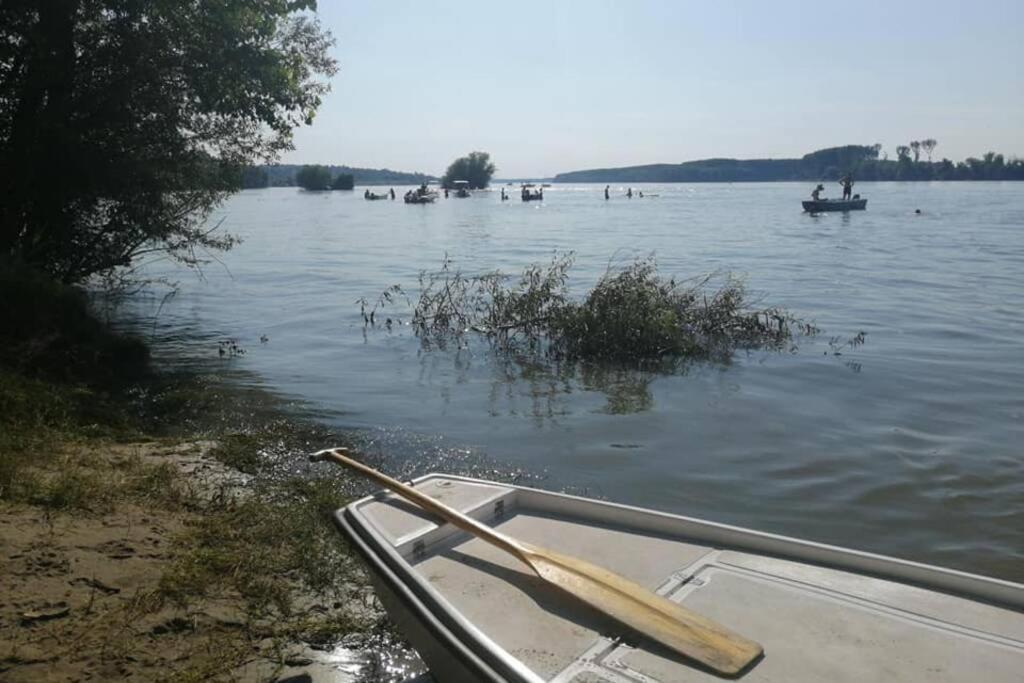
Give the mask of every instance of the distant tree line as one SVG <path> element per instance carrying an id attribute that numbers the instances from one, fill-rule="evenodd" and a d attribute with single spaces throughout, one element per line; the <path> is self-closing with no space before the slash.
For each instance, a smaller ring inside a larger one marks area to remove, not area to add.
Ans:
<path id="1" fill-rule="evenodd" d="M 1000 154 L 989 152 L 979 158 L 971 157 L 957 164 L 947 159 L 931 161 L 938 142 L 931 138 L 896 147 L 896 160 L 881 155 L 882 145 L 850 145 L 819 150 L 797 159 L 710 159 L 674 164 L 656 164 L 630 167 L 577 171 L 555 175 L 554 182 L 752 182 L 775 181 L 816 181 L 835 180 L 848 173 L 860 180 L 1024 180 L 1024 159 L 1006 159 Z M 922 152 L 928 160 L 920 160 Z"/>
<path id="2" fill-rule="evenodd" d="M 354 185 L 417 185 L 436 180 L 433 176 L 421 173 L 404 172 L 387 169 L 373 169 L 333 165 L 323 165 L 333 179 L 342 175 L 352 176 Z M 302 186 L 298 179 L 298 175 L 305 166 L 288 164 L 275 164 L 249 167 L 243 171 L 242 186 L 246 189 L 252 189 L 270 187 L 285 187 Z"/>

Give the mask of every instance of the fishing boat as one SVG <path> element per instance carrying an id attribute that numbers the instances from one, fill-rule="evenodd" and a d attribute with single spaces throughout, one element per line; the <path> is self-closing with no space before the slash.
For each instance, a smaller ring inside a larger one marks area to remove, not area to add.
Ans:
<path id="1" fill-rule="evenodd" d="M 1024 585 L 892 558 L 629 506 L 489 481 L 433 473 L 411 482 L 413 488 L 502 534 L 604 567 L 761 645 L 763 652 L 733 678 L 751 683 L 773 681 L 793 683 L 829 681 L 1018 682 L 1024 671 Z M 381 492 L 354 502 L 335 513 L 336 523 L 365 561 L 381 602 L 439 680 L 532 683 L 680 683 L 722 681 L 717 673 L 641 636 L 547 583 L 508 553 L 390 493 Z"/>
<path id="2" fill-rule="evenodd" d="M 807 200 L 802 202 L 803 210 L 810 213 L 842 211 L 866 210 L 867 199 L 855 195 L 851 200 L 833 199 Z"/>
<path id="3" fill-rule="evenodd" d="M 405 195 L 403 199 L 406 204 L 424 204 L 433 203 L 437 198 L 437 193 L 430 193 L 423 195 L 419 195 L 414 193 Z"/>
<path id="4" fill-rule="evenodd" d="M 455 196 L 459 198 L 467 198 L 471 196 L 469 188 L 469 182 L 465 180 L 456 180 L 452 182 Z"/>

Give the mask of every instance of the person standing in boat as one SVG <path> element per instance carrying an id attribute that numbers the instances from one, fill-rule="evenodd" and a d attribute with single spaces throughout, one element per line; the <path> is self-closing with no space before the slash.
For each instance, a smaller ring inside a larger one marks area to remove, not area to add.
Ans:
<path id="1" fill-rule="evenodd" d="M 816 201 L 820 201 L 820 194 L 824 189 L 823 185 L 819 184 L 811 193 L 812 200 Z"/>
<path id="2" fill-rule="evenodd" d="M 846 175 L 840 179 L 839 183 L 843 188 L 843 200 L 849 200 L 852 196 L 852 189 L 854 182 L 850 175 Z"/>

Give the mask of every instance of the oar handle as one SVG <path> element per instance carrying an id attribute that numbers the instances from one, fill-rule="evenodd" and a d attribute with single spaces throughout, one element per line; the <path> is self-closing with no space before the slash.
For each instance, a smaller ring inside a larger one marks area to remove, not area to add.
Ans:
<path id="1" fill-rule="evenodd" d="M 523 561 L 528 563 L 525 550 L 519 543 L 470 517 L 444 504 L 414 488 L 380 472 L 343 454 L 344 448 L 333 448 L 317 452 L 309 457 L 313 461 L 321 461 L 328 460 L 357 471 L 415 504 L 421 508 L 449 522 L 459 528 L 518 557 Z"/>

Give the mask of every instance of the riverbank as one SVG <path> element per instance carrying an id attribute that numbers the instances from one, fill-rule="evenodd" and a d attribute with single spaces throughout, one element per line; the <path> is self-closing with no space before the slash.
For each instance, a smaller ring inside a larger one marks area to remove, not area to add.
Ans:
<path id="1" fill-rule="evenodd" d="M 309 477 L 301 454 L 339 441 L 339 436 L 295 417 L 266 392 L 234 385 L 215 371 L 175 374 L 149 369 L 141 343 L 115 335 L 92 316 L 82 296 L 59 287 L 15 286 L 5 279 L 3 312 L 12 325 L 1 335 L 5 351 L 0 364 L 0 646 L 0 678 L 6 681 L 87 680 L 281 680 L 308 675 L 312 680 L 402 680 L 375 673 L 385 667 L 379 660 L 407 651 L 391 632 L 360 566 L 330 522 L 330 513 L 366 488 L 343 474 Z"/>
<path id="2" fill-rule="evenodd" d="M 87 433 L 99 426 L 45 421 L 34 424 L 35 434 L 21 434 L 29 443 L 19 452 L 3 451 L 4 486 L 0 500 L 0 572 L 4 599 L 0 607 L 0 671 L 6 681 L 132 678 L 147 680 L 270 680 L 329 667 L 323 654 L 343 642 L 350 648 L 380 635 L 386 626 L 361 569 L 329 522 L 329 512 L 346 501 L 345 480 L 268 477 L 259 459 L 261 450 L 281 444 L 281 432 L 194 440 L 146 434 L 125 428 L 98 436 Z M 18 435 L 24 427 L 5 421 L 5 439 Z M 4 400 L 9 406 L 15 377 L 5 377 Z"/>

